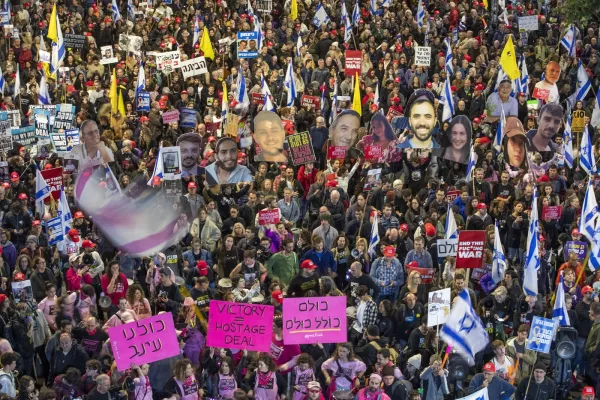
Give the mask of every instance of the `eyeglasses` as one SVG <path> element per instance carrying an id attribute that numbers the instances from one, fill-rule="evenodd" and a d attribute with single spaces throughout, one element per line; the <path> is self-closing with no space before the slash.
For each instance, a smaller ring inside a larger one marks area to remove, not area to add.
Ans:
<path id="1" fill-rule="evenodd" d="M 320 393 L 320 389 L 310 389 L 309 392 L 312 393 Z"/>

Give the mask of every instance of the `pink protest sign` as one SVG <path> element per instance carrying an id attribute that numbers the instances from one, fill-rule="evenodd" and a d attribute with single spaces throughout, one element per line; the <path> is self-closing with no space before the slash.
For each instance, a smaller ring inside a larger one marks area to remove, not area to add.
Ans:
<path id="1" fill-rule="evenodd" d="M 210 303 L 207 339 L 207 346 L 213 347 L 227 348 L 263 352 L 268 352 L 271 346 L 274 314 L 274 307 L 265 305 L 236 303 L 213 300 Z"/>
<path id="2" fill-rule="evenodd" d="M 279 212 L 278 208 L 273 210 L 263 210 L 259 211 L 259 217 L 258 221 L 259 225 L 275 224 L 279 223 L 280 218 L 279 217 Z"/>
<path id="3" fill-rule="evenodd" d="M 149 317 L 142 320 L 121 325 L 115 327 L 109 328 L 108 332 L 115 360 L 119 371 L 123 371 L 130 368 L 131 362 L 140 365 L 175 356 L 180 354 L 177 336 L 173 321 L 173 315 L 170 313 L 165 313 L 160 315 Z"/>
<path id="4" fill-rule="evenodd" d="M 284 298 L 283 309 L 283 332 L 284 344 L 338 343 L 347 342 L 346 315 L 346 297 L 343 296 L 339 297 L 332 297 L 290 298 Z"/>

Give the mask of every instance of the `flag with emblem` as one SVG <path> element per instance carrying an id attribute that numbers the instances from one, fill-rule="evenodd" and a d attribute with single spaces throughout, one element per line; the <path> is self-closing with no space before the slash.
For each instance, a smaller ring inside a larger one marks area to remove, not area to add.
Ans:
<path id="1" fill-rule="evenodd" d="M 538 218 L 538 211 L 537 200 L 538 196 L 536 187 L 534 185 L 532 201 L 531 200 L 532 207 L 529 218 L 529 223 L 525 257 L 524 274 L 523 290 L 526 295 L 536 296 L 538 293 L 538 270 L 540 266 L 538 228 L 539 223 Z"/>

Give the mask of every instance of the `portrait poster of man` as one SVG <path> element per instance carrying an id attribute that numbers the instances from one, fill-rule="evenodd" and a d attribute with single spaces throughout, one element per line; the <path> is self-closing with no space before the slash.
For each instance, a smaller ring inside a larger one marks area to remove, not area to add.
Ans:
<path id="1" fill-rule="evenodd" d="M 176 145 L 180 147 L 181 171 L 182 177 L 200 175 L 199 161 L 201 144 L 201 136 L 196 133 L 191 132 L 181 135 L 177 140 Z"/>
<path id="2" fill-rule="evenodd" d="M 111 149 L 104 144 L 100 139 L 100 132 L 97 123 L 93 120 L 86 120 L 80 125 L 81 143 L 74 146 L 70 153 L 70 157 L 76 161 L 80 169 L 95 168 L 104 163 L 110 163 L 114 162 L 114 155 Z"/>
<path id="3" fill-rule="evenodd" d="M 287 156 L 283 150 L 285 137 L 285 133 L 281 118 L 275 112 L 269 111 L 261 111 L 254 119 L 254 139 L 260 150 L 259 154 L 255 156 L 255 161 L 278 162 L 287 162 Z"/>
<path id="4" fill-rule="evenodd" d="M 554 61 L 550 61 L 546 66 L 545 71 L 544 80 L 536 83 L 532 97 L 550 103 L 559 101 L 559 92 L 556 83 L 560 79 L 561 70 L 560 65 Z"/>
<path id="5" fill-rule="evenodd" d="M 440 148 L 433 151 L 435 156 L 441 157 L 447 160 L 463 164 L 467 164 L 469 159 L 472 136 L 472 124 L 468 117 L 464 115 L 459 115 L 452 119 L 447 130 L 443 134 L 440 141 Z"/>
<path id="6" fill-rule="evenodd" d="M 519 119 L 515 117 L 506 117 L 505 134 L 503 139 L 504 157 L 504 161 L 509 165 L 512 170 L 528 172 L 527 148 L 529 145 L 529 140 L 524 131 L 523 125 Z"/>
<path id="7" fill-rule="evenodd" d="M 355 110 L 345 110 L 339 113 L 329 128 L 330 147 L 343 147 L 347 150 L 355 146 L 358 140 L 358 130 L 361 124 L 361 117 Z"/>
<path id="8" fill-rule="evenodd" d="M 181 161 L 181 154 L 180 149 L 177 145 L 173 147 L 166 147 L 162 148 L 161 152 L 163 165 L 163 169 L 165 176 L 173 175 L 174 178 L 178 178 L 181 174 L 182 170 Z"/>
<path id="9" fill-rule="evenodd" d="M 403 142 L 398 145 L 399 148 L 410 148 L 425 149 L 430 148 L 435 149 L 439 148 L 439 144 L 435 140 L 434 135 L 437 134 L 437 113 L 434 106 L 434 97 L 431 91 L 424 89 L 417 89 L 410 97 L 407 103 L 406 112 L 411 133 L 407 136 Z"/>
<path id="10" fill-rule="evenodd" d="M 258 33 L 253 31 L 247 31 L 243 32 L 238 32 L 237 37 L 237 55 L 238 59 L 249 58 L 256 58 L 258 55 Z"/>
<path id="11" fill-rule="evenodd" d="M 209 186 L 238 183 L 243 182 L 253 182 L 253 177 L 251 172 L 246 166 L 238 164 L 238 145 L 234 138 L 228 137 L 223 137 L 218 140 L 215 149 L 215 153 L 216 161 L 206 167 L 206 181 Z"/>
<path id="12" fill-rule="evenodd" d="M 560 146 L 553 140 L 559 132 L 562 126 L 563 113 L 564 111 L 562 106 L 557 103 L 547 103 L 541 107 L 537 119 L 538 125 L 537 129 L 530 130 L 526 133 L 530 143 L 529 151 L 546 152 L 556 152 Z"/>
<path id="13" fill-rule="evenodd" d="M 11 284 L 12 288 L 13 296 L 15 303 L 31 303 L 33 300 L 33 295 L 32 288 L 30 280 L 24 280 L 26 281 L 14 282 Z"/>
<path id="14" fill-rule="evenodd" d="M 364 188 L 365 191 L 369 191 L 377 186 L 377 185 L 380 181 L 381 177 L 381 173 L 382 169 L 380 168 L 376 168 L 378 169 L 370 169 L 367 173 L 367 178 L 365 183 Z"/>

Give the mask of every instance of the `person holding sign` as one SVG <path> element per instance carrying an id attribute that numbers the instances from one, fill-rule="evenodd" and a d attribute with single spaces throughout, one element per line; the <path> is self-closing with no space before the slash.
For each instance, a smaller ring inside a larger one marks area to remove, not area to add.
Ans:
<path id="1" fill-rule="evenodd" d="M 100 141 L 100 132 L 97 123 L 93 120 L 84 120 L 80 128 L 82 144 L 75 145 L 71 151 L 71 158 L 78 160 L 79 169 L 82 170 L 89 168 L 94 168 L 98 167 L 102 164 L 106 164 L 114 162 L 114 156 L 112 150 L 105 146 L 104 142 Z"/>
<path id="2" fill-rule="evenodd" d="M 383 163 L 397 162 L 400 161 L 402 152 L 397 146 L 398 142 L 391 126 L 385 117 L 382 113 L 375 113 L 371 119 L 371 135 L 366 135 L 358 142 L 356 147 L 364 153 L 370 148 L 378 147 L 381 154 L 377 157 L 376 162 Z"/>
<path id="3" fill-rule="evenodd" d="M 200 386 L 200 383 L 196 380 L 194 368 L 189 360 L 180 360 L 175 365 L 172 378 L 168 381 L 163 390 L 165 398 L 169 397 L 172 399 L 174 398 L 178 400 L 202 400 L 204 393 Z"/>

